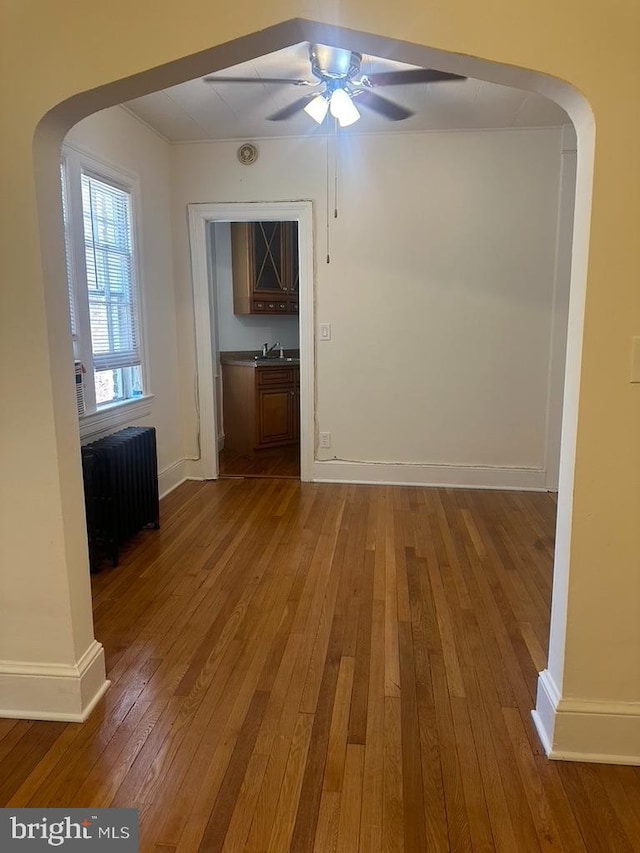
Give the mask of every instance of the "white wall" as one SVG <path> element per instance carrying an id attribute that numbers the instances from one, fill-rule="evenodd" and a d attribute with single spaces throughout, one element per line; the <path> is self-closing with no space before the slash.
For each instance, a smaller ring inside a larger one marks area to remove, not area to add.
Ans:
<path id="1" fill-rule="evenodd" d="M 269 315 L 263 316 L 235 315 L 233 309 L 233 292 L 230 223 L 221 223 L 212 224 L 210 235 L 212 242 L 212 272 L 215 285 L 216 317 L 216 338 L 218 351 L 245 351 L 259 350 L 266 341 L 271 345 L 279 340 L 285 349 L 297 349 L 299 342 L 299 325 L 297 316 L 285 316 Z"/>
<path id="2" fill-rule="evenodd" d="M 139 237 L 141 280 L 143 303 L 143 324 L 148 372 L 148 390 L 154 395 L 151 416 L 136 420 L 137 425 L 154 425 L 157 431 L 159 472 L 170 471 L 183 457 L 179 409 L 180 401 L 174 288 L 172 275 L 169 144 L 123 109 L 117 107 L 92 115 L 75 126 L 68 134 L 65 142 L 86 152 L 97 159 L 139 177 L 142 231 Z M 171 475 L 166 483 L 160 482 L 161 488 L 171 485 Z"/>
<path id="3" fill-rule="evenodd" d="M 332 434 L 332 449 L 316 452 L 319 459 L 446 466 L 462 470 L 521 471 L 520 484 L 544 487 L 548 414 L 559 420 L 559 405 L 550 406 L 549 392 L 562 384 L 550 379 L 561 147 L 561 129 L 346 136 L 340 140 L 338 218 L 330 221 L 329 246 L 326 237 L 327 149 L 323 138 L 261 140 L 259 161 L 249 168 L 236 162 L 236 141 L 173 146 L 172 155 L 174 254 L 179 307 L 180 354 L 185 375 L 194 372 L 188 244 L 184 212 L 189 202 L 313 199 L 316 245 L 315 303 L 317 323 L 332 323 L 332 342 L 317 344 L 317 427 Z M 185 399 L 185 443 L 193 447 L 196 433 L 195 410 Z M 568 281 L 557 281 L 556 290 L 567 293 Z M 334 477 L 346 468 L 329 468 Z"/>

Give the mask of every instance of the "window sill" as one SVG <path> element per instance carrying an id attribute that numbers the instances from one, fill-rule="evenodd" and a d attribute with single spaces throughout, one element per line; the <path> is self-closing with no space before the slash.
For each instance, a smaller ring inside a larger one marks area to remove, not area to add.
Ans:
<path id="1" fill-rule="evenodd" d="M 116 428 L 130 423 L 134 420 L 145 417 L 151 414 L 152 408 L 153 395 L 146 396 L 104 406 L 97 411 L 79 418 L 80 440 L 90 439 Z"/>

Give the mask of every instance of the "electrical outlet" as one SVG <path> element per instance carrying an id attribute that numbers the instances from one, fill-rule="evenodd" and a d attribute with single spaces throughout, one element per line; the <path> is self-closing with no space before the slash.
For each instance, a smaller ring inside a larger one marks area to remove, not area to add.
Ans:
<path id="1" fill-rule="evenodd" d="M 327 341 L 331 340 L 331 324 L 319 324 L 319 332 L 320 340 Z"/>
<path id="2" fill-rule="evenodd" d="M 327 432 L 319 432 L 319 446 L 322 448 L 331 448 L 331 433 Z"/>

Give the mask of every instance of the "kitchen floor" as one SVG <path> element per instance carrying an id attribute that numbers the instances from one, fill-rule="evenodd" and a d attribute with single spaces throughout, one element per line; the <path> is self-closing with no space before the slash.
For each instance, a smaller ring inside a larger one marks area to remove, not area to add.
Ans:
<path id="1" fill-rule="evenodd" d="M 219 454 L 219 474 L 220 478 L 238 477 L 300 479 L 300 449 L 299 445 L 280 447 L 259 451 L 251 455 L 241 455 L 231 450 L 222 450 Z"/>

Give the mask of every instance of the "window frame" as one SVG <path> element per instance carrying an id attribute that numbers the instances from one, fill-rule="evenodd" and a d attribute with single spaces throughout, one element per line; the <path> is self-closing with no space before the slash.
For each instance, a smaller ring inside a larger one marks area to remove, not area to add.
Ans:
<path id="1" fill-rule="evenodd" d="M 80 437 L 89 438 L 150 414 L 152 406 L 151 379 L 147 346 L 145 296 L 141 242 L 142 227 L 140 181 L 138 176 L 102 160 L 74 145 L 64 144 L 61 159 L 65 185 L 70 254 L 69 265 L 72 281 L 68 289 L 74 303 L 68 307 L 75 317 L 75 334 L 69 334 L 73 342 L 74 358 L 82 362 L 86 370 L 84 385 L 85 414 L 79 415 Z M 131 244 L 139 351 L 143 395 L 96 405 L 93 358 L 86 265 L 82 191 L 82 178 L 83 174 L 128 192 L 130 199 Z"/>

